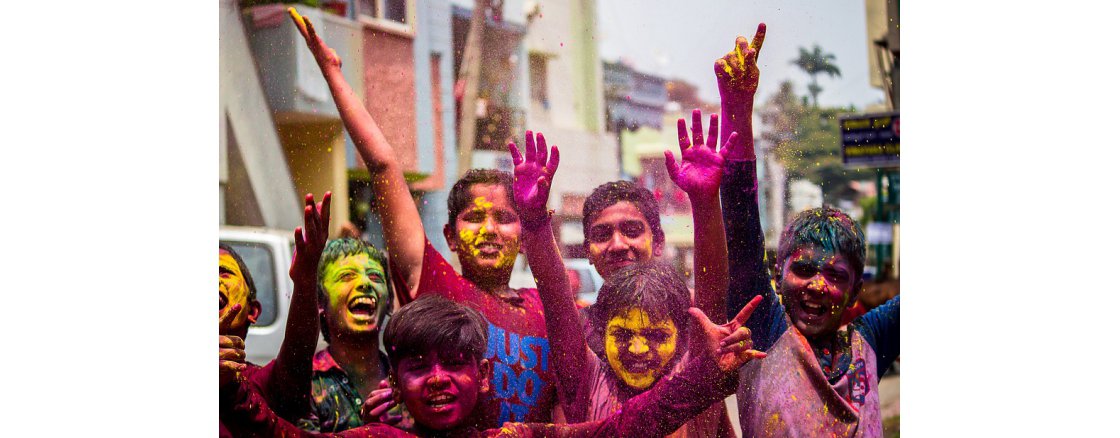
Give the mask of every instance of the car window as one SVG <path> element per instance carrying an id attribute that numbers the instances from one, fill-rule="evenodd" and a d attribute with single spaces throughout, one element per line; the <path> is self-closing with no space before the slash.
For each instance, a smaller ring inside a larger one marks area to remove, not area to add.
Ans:
<path id="1" fill-rule="evenodd" d="M 221 241 L 233 248 L 244 261 L 250 273 L 256 288 L 256 296 L 262 307 L 262 312 L 254 326 L 270 326 L 277 318 L 277 284 L 275 276 L 275 262 L 272 253 L 266 245 L 255 243 L 231 241 Z"/>

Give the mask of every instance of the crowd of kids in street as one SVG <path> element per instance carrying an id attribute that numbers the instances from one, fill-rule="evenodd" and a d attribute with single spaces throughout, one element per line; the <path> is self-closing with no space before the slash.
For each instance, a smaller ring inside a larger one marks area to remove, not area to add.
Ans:
<path id="1" fill-rule="evenodd" d="M 294 285 L 284 339 L 276 359 L 262 365 L 245 362 L 244 338 L 261 311 L 251 274 L 235 250 L 219 244 L 219 310 L 220 432 L 221 436 L 520 436 L 735 437 L 725 398 L 735 393 L 742 436 L 882 436 L 877 382 L 899 354 L 899 297 L 854 316 L 865 259 L 865 237 L 858 223 L 839 210 L 826 207 L 799 212 L 782 231 L 776 260 L 778 281 L 771 282 L 760 223 L 751 117 L 759 76 L 757 61 L 767 30 L 761 23 L 752 39 L 738 37 L 733 50 L 715 61 L 714 70 L 721 97 L 721 115 L 711 114 L 706 132 L 699 109 L 677 123 L 681 160 L 666 150 L 664 163 L 673 182 L 689 197 L 694 225 L 694 290 L 689 290 L 678 270 L 658 260 L 666 244 L 656 201 L 651 191 L 624 180 L 598 185 L 582 206 L 584 241 L 592 265 L 605 280 L 593 305 L 580 310 L 566 275 L 547 202 L 563 148 L 548 143 L 544 133 L 526 132 L 523 145 L 509 144 L 514 170 L 470 169 L 451 188 L 443 236 L 462 268 L 458 271 L 429 243 L 397 157 L 376 123 L 344 79 L 338 55 L 321 40 L 311 22 L 289 11 L 321 70 L 349 135 L 369 171 L 386 248 L 350 237 L 328 240 L 331 194 L 305 196 L 304 225 L 294 231 L 296 251 L 289 271 Z M 517 254 L 524 254 L 538 287 L 515 289 L 508 286 Z M 320 333 L 328 347 L 315 352 Z"/>

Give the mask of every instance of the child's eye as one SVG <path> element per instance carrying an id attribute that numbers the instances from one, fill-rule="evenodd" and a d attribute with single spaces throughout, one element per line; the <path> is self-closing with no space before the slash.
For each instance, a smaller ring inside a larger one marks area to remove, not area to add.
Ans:
<path id="1" fill-rule="evenodd" d="M 501 210 L 496 213 L 495 215 L 497 222 L 505 224 L 512 223 L 517 221 L 517 215 L 509 211 Z"/>
<path id="2" fill-rule="evenodd" d="M 797 276 L 806 278 L 814 276 L 816 273 L 816 269 L 808 265 L 795 265 L 791 267 L 791 271 Z"/>
<path id="3" fill-rule="evenodd" d="M 612 233 L 610 228 L 606 227 L 594 227 L 590 233 L 589 240 L 593 242 L 604 242 L 609 240 Z"/>
<path id="4" fill-rule="evenodd" d="M 485 214 L 481 212 L 477 211 L 473 211 L 463 216 L 463 220 L 467 222 L 474 223 L 482 223 L 485 219 Z"/>
<path id="5" fill-rule="evenodd" d="M 644 225 L 639 222 L 628 222 L 621 225 L 621 230 L 624 235 L 629 238 L 636 238 L 640 237 L 643 233 L 645 229 Z"/>

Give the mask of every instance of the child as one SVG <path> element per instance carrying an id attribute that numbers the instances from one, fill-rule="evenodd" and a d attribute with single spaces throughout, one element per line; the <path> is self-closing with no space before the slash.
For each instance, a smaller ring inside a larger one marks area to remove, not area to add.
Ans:
<path id="1" fill-rule="evenodd" d="M 219 244 L 219 377 L 221 382 L 246 382 L 262 393 L 284 418 L 295 420 L 306 415 L 310 390 L 311 363 L 318 334 L 316 322 L 315 285 L 315 272 L 327 235 L 331 194 L 328 192 L 317 207 L 311 194 L 306 195 L 304 211 L 305 226 L 295 230 L 295 252 L 289 274 L 295 284 L 287 319 L 286 333 L 277 358 L 262 367 L 244 361 L 244 340 L 250 324 L 256 320 L 261 308 L 255 297 L 255 286 L 243 260 L 228 246 Z M 230 436 L 226 419 L 220 418 L 220 436 Z"/>
<path id="2" fill-rule="evenodd" d="M 566 418 L 572 422 L 600 420 L 610 415 L 625 401 L 642 393 L 684 365 L 682 359 L 690 346 L 685 342 L 689 328 L 686 312 L 691 302 L 688 289 L 672 269 L 654 262 L 628 263 L 610 275 L 600 292 L 598 302 L 589 309 L 590 335 L 586 338 L 570 293 L 546 208 L 550 186 L 559 164 L 558 150 L 554 145 L 550 154 L 543 135 L 526 135 L 526 151 L 524 159 L 514 144 L 509 145 L 515 168 L 514 188 L 516 207 L 522 218 L 526 257 L 542 292 L 552 350 L 551 358 L 556 367 Z M 715 150 L 717 122 L 713 116 L 707 146 L 700 130 L 700 113 L 693 114 L 693 137 L 691 146 L 682 119 L 679 123 L 683 161 L 678 167 L 670 154 L 666 153 L 666 164 L 672 179 L 688 193 L 692 202 L 696 232 L 697 306 L 716 314 L 723 314 L 727 263 L 718 197 L 722 160 Z M 684 436 L 728 435 L 732 433 L 723 404 L 718 404 L 673 434 Z"/>
<path id="3" fill-rule="evenodd" d="M 404 404 L 415 419 L 418 436 L 661 436 L 677 428 L 689 418 L 729 395 L 734 389 L 738 368 L 755 355 L 746 348 L 719 349 L 720 339 L 739 330 L 739 324 L 749 316 L 757 301 L 748 306 L 729 324 L 715 326 L 698 308 L 688 310 L 697 326 L 690 343 L 698 346 L 696 358 L 675 378 L 661 381 L 649 391 L 628 401 L 609 417 L 598 422 L 568 425 L 508 423 L 499 429 L 481 430 L 478 411 L 480 396 L 497 389 L 489 385 L 490 362 L 483 358 L 488 343 L 485 319 L 476 311 L 433 294 L 428 294 L 399 309 L 386 327 L 385 343 L 392 369 L 390 376 L 394 400 Z M 221 391 L 225 415 L 237 420 L 237 433 L 247 436 L 314 436 L 277 417 L 257 391 L 245 384 L 225 385 Z M 416 436 L 384 424 L 376 423 L 328 436 L 354 437 L 363 436 Z"/>
<path id="4" fill-rule="evenodd" d="M 378 386 L 388 373 L 388 365 L 379 348 L 380 329 L 392 305 L 392 293 L 387 271 L 388 263 L 383 253 L 368 242 L 352 238 L 331 240 L 323 251 L 318 267 L 318 300 L 321 331 L 328 347 L 314 355 L 311 390 L 311 414 L 299 423 L 302 428 L 313 431 L 335 432 L 365 425 L 361 416 L 362 401 L 370 392 L 388 390 Z M 398 412 L 383 421 L 395 423 L 403 419 Z"/>
<path id="5" fill-rule="evenodd" d="M 512 177 L 508 173 L 492 170 L 472 169 L 453 185 L 448 198 L 449 221 L 444 228 L 444 237 L 462 266 L 461 276 L 426 239 L 418 211 L 405 180 L 400 163 L 372 117 L 347 84 L 340 68 L 341 60 L 316 34 L 311 22 L 298 16 L 294 9 L 288 9 L 323 73 L 345 126 L 370 173 L 372 187 L 378 198 L 375 206 L 383 227 L 387 253 L 392 261 L 390 272 L 401 304 L 405 304 L 425 293 L 437 293 L 475 308 L 487 317 L 490 342 L 485 356 L 494 364 L 493 385 L 503 390 L 487 393 L 488 424 L 494 428 L 506 421 L 550 421 L 556 401 L 555 378 L 546 358 L 549 347 L 540 299 L 535 289 L 513 289 L 509 285 L 515 259 L 520 247 L 521 224 L 512 207 Z"/>
<path id="6" fill-rule="evenodd" d="M 770 354 L 768 359 L 745 367 L 737 395 L 743 436 L 881 436 L 878 400 L 877 379 L 898 354 L 899 302 L 897 298 L 857 319 L 850 327 L 842 327 L 841 320 L 858 296 L 865 257 L 863 231 L 844 213 L 827 207 L 800 212 L 782 233 L 778 254 L 780 302 L 766 272 L 758 208 L 753 136 L 744 134 L 742 143 L 732 142 L 727 173 L 721 187 L 730 260 L 729 308 L 762 298 L 758 312 L 748 319 L 747 329 L 724 339 L 725 343 L 739 342 L 739 337 L 752 336 L 756 347 Z M 765 24 L 760 24 L 752 43 L 739 36 L 734 50 L 715 62 L 723 112 L 737 133 L 750 133 L 750 116 L 758 80 L 757 57 L 765 36 Z"/>

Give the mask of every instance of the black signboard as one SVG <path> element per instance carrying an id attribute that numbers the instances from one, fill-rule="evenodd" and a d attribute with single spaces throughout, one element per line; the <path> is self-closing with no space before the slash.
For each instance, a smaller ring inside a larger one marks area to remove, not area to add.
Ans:
<path id="1" fill-rule="evenodd" d="M 900 158 L 899 112 L 892 113 L 870 114 L 840 117 L 840 130 L 843 162 L 846 167 L 899 167 Z"/>

